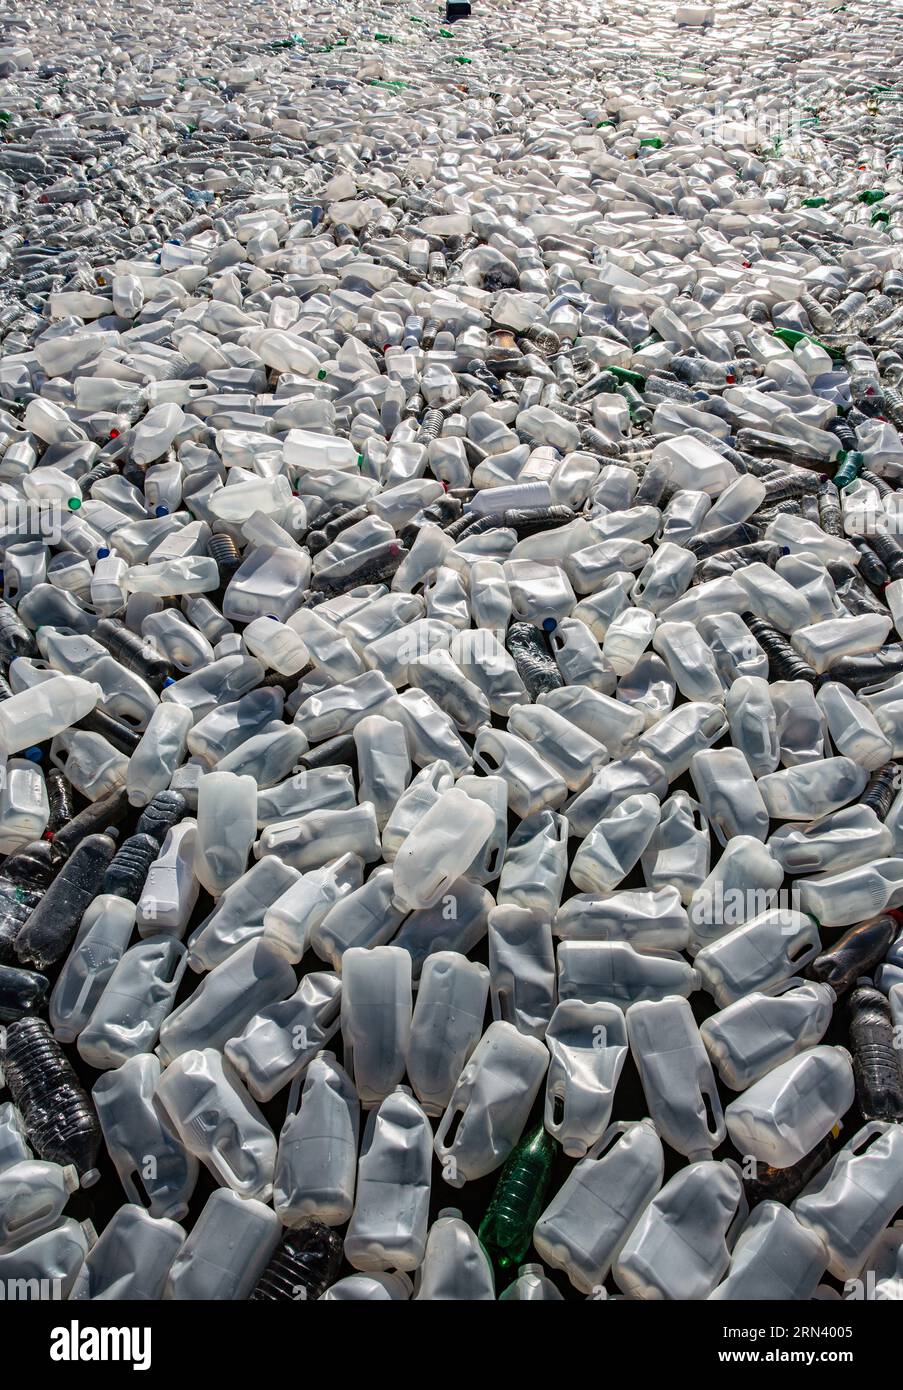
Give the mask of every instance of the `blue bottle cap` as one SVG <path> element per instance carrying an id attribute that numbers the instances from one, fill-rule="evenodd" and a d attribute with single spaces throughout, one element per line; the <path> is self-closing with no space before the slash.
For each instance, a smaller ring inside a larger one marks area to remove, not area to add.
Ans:
<path id="1" fill-rule="evenodd" d="M 555 630 L 558 624 L 556 619 L 552 617 L 548 617 L 543 620 L 542 627 L 545 632 L 549 633 Z"/>
<path id="2" fill-rule="evenodd" d="M 172 685 L 176 683 L 173 677 L 166 677 L 163 681 L 162 685 L 164 689 L 165 688 Z"/>
<path id="3" fill-rule="evenodd" d="M 24 757 L 29 760 L 37 763 L 41 762 L 43 757 L 41 749 L 37 746 L 33 746 L 25 750 Z"/>
<path id="4" fill-rule="evenodd" d="M 161 503 L 155 509 L 155 516 L 159 517 L 164 516 L 169 514 L 169 508 Z"/>
<path id="5" fill-rule="evenodd" d="M 108 547 L 100 547 L 97 551 L 97 558 L 98 560 L 106 558 L 112 553 Z"/>

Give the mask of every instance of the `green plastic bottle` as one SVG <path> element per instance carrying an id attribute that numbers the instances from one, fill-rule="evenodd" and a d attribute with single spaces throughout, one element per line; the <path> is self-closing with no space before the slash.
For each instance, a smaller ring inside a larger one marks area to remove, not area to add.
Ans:
<path id="1" fill-rule="evenodd" d="M 863 453 L 856 451 L 843 451 L 837 456 L 840 466 L 833 479 L 834 484 L 839 490 L 851 484 L 861 473 L 865 463 Z"/>
<path id="2" fill-rule="evenodd" d="M 886 196 L 886 191 L 883 189 L 869 189 L 861 192 L 857 195 L 857 200 L 862 203 L 871 206 L 883 200 Z"/>
<path id="3" fill-rule="evenodd" d="M 496 1188 L 478 1232 L 479 1238 L 488 1254 L 502 1270 L 519 1266 L 531 1244 L 534 1227 L 541 1213 L 550 1178 L 556 1150 L 555 1142 L 540 1125 L 518 1143 L 503 1166 Z"/>
<path id="4" fill-rule="evenodd" d="M 648 423 L 652 418 L 652 412 L 649 407 L 644 401 L 638 390 L 631 383 L 623 382 L 618 386 L 618 392 L 627 403 L 631 419 L 639 423 Z"/>
<path id="5" fill-rule="evenodd" d="M 777 338 L 792 349 L 801 341 L 809 341 L 821 348 L 833 358 L 842 357 L 842 350 L 831 347 L 813 335 L 800 331 L 787 328 L 778 328 L 773 331 L 773 336 Z"/>
<path id="6" fill-rule="evenodd" d="M 604 369 L 610 372 L 620 383 L 629 385 L 640 391 L 644 390 L 645 384 L 645 379 L 643 375 L 625 368 L 606 364 Z"/>

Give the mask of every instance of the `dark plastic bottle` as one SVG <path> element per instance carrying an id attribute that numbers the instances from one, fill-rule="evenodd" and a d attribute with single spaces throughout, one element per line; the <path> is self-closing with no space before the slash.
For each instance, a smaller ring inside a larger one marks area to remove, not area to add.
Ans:
<path id="1" fill-rule="evenodd" d="M 15 946 L 16 955 L 23 964 L 43 970 L 59 961 L 69 948 L 85 911 L 100 891 L 104 873 L 117 848 L 113 833 L 89 835 L 78 845 L 51 884 L 16 937 Z"/>
<path id="2" fill-rule="evenodd" d="M 43 1004 L 49 988 L 49 982 L 45 976 L 31 971 L 0 964 L 0 1023 L 10 1023 L 37 1012 Z"/>
<path id="3" fill-rule="evenodd" d="M 316 1301 L 335 1280 L 342 1262 L 343 1242 L 339 1233 L 316 1220 L 309 1220 L 297 1229 L 287 1231 L 250 1296 L 250 1301 Z"/>
<path id="4" fill-rule="evenodd" d="M 535 702 L 541 694 L 564 686 L 564 682 L 550 649 L 548 639 L 542 631 L 530 622 L 515 622 L 510 625 L 506 635 L 505 644 L 526 687 L 531 701 Z"/>
<path id="5" fill-rule="evenodd" d="M 336 736 L 312 747 L 299 758 L 299 766 L 308 770 L 340 765 L 355 766 L 357 751 L 352 733 Z"/>
<path id="6" fill-rule="evenodd" d="M 164 681 L 172 677 L 173 673 L 169 662 L 150 643 L 133 632 L 117 619 L 100 617 L 91 635 L 99 642 L 127 669 L 140 676 L 155 689 L 159 689 Z"/>
<path id="7" fill-rule="evenodd" d="M 332 571 L 334 567 L 326 567 L 313 577 L 311 584 L 313 589 L 335 597 L 361 585 L 386 582 L 392 579 L 408 552 L 396 539 L 377 548 L 377 553 L 364 559 L 352 570 L 340 574 Z"/>
<path id="8" fill-rule="evenodd" d="M 14 947 L 16 937 L 49 887 L 62 862 L 49 838 L 32 842 L 6 859 L 0 871 L 0 964 L 11 965 L 17 960 Z"/>
<path id="9" fill-rule="evenodd" d="M 898 766 L 894 763 L 889 763 L 873 772 L 860 803 L 873 810 L 880 821 L 885 821 L 898 791 Z"/>
<path id="10" fill-rule="evenodd" d="M 224 588 L 241 564 L 242 560 L 241 553 L 233 537 L 226 532 L 212 534 L 207 543 L 208 555 L 215 560 L 218 570 L 221 584 Z"/>
<path id="11" fill-rule="evenodd" d="M 819 684 L 836 681 L 847 686 L 850 690 L 857 692 L 868 686 L 878 684 L 903 671 L 903 644 L 896 643 L 885 646 L 876 652 L 864 655 L 841 658 L 819 680 Z"/>
<path id="12" fill-rule="evenodd" d="M 187 806 L 186 799 L 182 793 L 172 790 L 165 790 L 156 794 L 141 813 L 136 828 L 136 835 L 151 835 L 161 846 L 170 829 L 185 817 Z"/>
<path id="13" fill-rule="evenodd" d="M 504 514 L 504 526 L 515 531 L 520 540 L 536 533 L 561 527 L 568 524 L 575 519 L 576 515 L 571 508 L 561 505 L 553 505 L 548 507 L 534 508 L 519 508 L 506 510 Z"/>
<path id="14" fill-rule="evenodd" d="M 126 789 L 119 785 L 85 807 L 55 834 L 53 841 L 54 849 L 62 862 L 88 835 L 97 834 L 109 827 L 121 823 L 132 809 L 129 804 Z"/>
<path id="15" fill-rule="evenodd" d="M 45 1021 L 39 1018 L 27 1018 L 8 1026 L 0 1058 L 13 1102 L 22 1115 L 29 1143 L 41 1159 L 76 1167 L 83 1187 L 91 1186 L 99 1176 L 95 1164 L 101 1141 L 101 1129 L 92 1101 L 80 1083 Z"/>
<path id="16" fill-rule="evenodd" d="M 900 1063 L 900 1053 L 894 1042 L 894 1027 L 887 998 L 875 988 L 870 978 L 859 978 L 848 999 L 850 1039 L 858 1103 L 865 1121 L 882 1120 L 897 1122 L 903 1120 L 903 1074 Z"/>
<path id="17" fill-rule="evenodd" d="M 850 928 L 830 947 L 815 958 L 805 971 L 809 978 L 828 985 L 839 995 L 845 993 L 861 975 L 869 972 L 881 961 L 900 932 L 900 921 L 896 913 L 888 912 L 868 919 Z"/>
<path id="18" fill-rule="evenodd" d="M 686 548 L 696 555 L 698 563 L 722 551 L 757 542 L 762 538 L 759 527 L 747 521 L 714 528 L 700 537 L 690 539 L 686 544 Z"/>
<path id="19" fill-rule="evenodd" d="M 697 567 L 693 582 L 703 582 L 732 573 L 737 569 L 755 562 L 764 563 L 773 568 L 776 561 L 782 555 L 782 548 L 774 542 L 759 541 L 742 546 L 731 548 L 700 562 Z"/>
<path id="20" fill-rule="evenodd" d="M 854 534 L 847 538 L 859 552 L 860 558 L 858 569 L 863 579 L 879 594 L 883 593 L 884 589 L 890 581 L 890 576 L 885 565 L 871 545 L 864 537 Z"/>
<path id="21" fill-rule="evenodd" d="M 6 666 L 19 656 L 35 657 L 39 655 L 34 636 L 21 620 L 13 607 L 4 600 L 0 599 L 0 658 Z"/>
<path id="22" fill-rule="evenodd" d="M 46 775 L 46 784 L 50 809 L 48 822 L 45 833 L 49 837 L 53 836 L 74 817 L 74 789 L 60 768 L 51 768 Z"/>
<path id="23" fill-rule="evenodd" d="M 115 748 L 129 756 L 136 750 L 142 734 L 124 722 L 99 709 L 95 709 L 78 721 L 76 727 L 100 734 Z"/>
<path id="24" fill-rule="evenodd" d="M 816 684 L 818 677 L 813 668 L 801 658 L 784 635 L 768 622 L 747 612 L 742 615 L 744 622 L 756 638 L 768 658 L 770 679 L 774 681 L 779 680 L 804 680 L 811 684 Z"/>
<path id="25" fill-rule="evenodd" d="M 883 565 L 892 580 L 900 579 L 903 575 L 903 550 L 896 539 L 888 532 L 883 532 L 876 528 L 869 534 L 869 545 Z"/>
<path id="26" fill-rule="evenodd" d="M 744 1179 L 744 1189 L 749 1206 L 753 1207 L 764 1201 L 775 1201 L 789 1205 L 832 1157 L 833 1141 L 830 1134 L 814 1149 L 791 1167 L 781 1169 L 763 1164 L 757 1166 L 756 1177 Z"/>
<path id="27" fill-rule="evenodd" d="M 116 851 L 104 874 L 100 892 L 110 894 L 138 903 L 151 866 L 160 853 L 160 843 L 152 834 L 140 833 L 126 838 Z"/>

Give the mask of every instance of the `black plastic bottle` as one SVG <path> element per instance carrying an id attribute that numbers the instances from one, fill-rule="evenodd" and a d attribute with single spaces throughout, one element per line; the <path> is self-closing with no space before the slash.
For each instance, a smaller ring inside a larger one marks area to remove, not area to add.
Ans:
<path id="1" fill-rule="evenodd" d="M 789 1205 L 832 1157 L 833 1141 L 829 1134 L 815 1149 L 789 1168 L 777 1168 L 764 1164 L 757 1164 L 756 1177 L 744 1180 L 745 1194 L 750 1207 L 769 1200 Z"/>
<path id="2" fill-rule="evenodd" d="M 110 894 L 138 903 L 151 866 L 160 853 L 160 843 L 152 834 L 141 833 L 127 837 L 116 851 L 104 874 L 100 892 Z"/>
<path id="3" fill-rule="evenodd" d="M 807 968 L 806 973 L 809 978 L 828 985 L 839 995 L 845 993 L 860 976 L 870 971 L 881 961 L 901 931 L 899 916 L 889 911 L 852 926 L 831 946 L 815 958 Z"/>
<path id="4" fill-rule="evenodd" d="M 71 1164 L 76 1167 L 83 1187 L 91 1186 L 99 1176 L 95 1165 L 101 1139 L 101 1130 L 94 1106 L 44 1020 L 39 1018 L 26 1018 L 7 1027 L 0 1057 L 13 1102 L 22 1115 L 29 1143 L 40 1158 L 63 1165 Z"/>
<path id="5" fill-rule="evenodd" d="M 16 937 L 51 884 L 61 862 L 50 839 L 33 841 L 20 850 L 8 856 L 0 870 L 0 964 L 11 965 L 17 961 L 14 946 Z"/>
<path id="6" fill-rule="evenodd" d="M 529 508 L 515 508 L 506 510 L 504 514 L 504 524 L 506 528 L 514 530 L 520 540 L 539 532 L 560 528 L 575 520 L 576 515 L 571 508 L 561 505 L 551 505 L 547 507 Z"/>
<path id="7" fill-rule="evenodd" d="M 892 643 L 870 654 L 840 658 L 819 680 L 819 684 L 836 681 L 847 686 L 850 690 L 857 692 L 868 686 L 877 684 L 903 672 L 903 643 Z"/>
<path id="8" fill-rule="evenodd" d="M 299 1228 L 287 1231 L 250 1296 L 250 1301 L 316 1301 L 335 1280 L 341 1264 L 343 1247 L 342 1238 L 337 1232 L 317 1220 L 310 1220 Z"/>
<path id="9" fill-rule="evenodd" d="M 78 928 L 82 916 L 100 890 L 105 871 L 117 848 L 113 833 L 89 835 L 77 846 L 47 890 L 16 937 L 15 949 L 19 962 L 43 970 L 59 961 L 67 951 Z"/>
<path id="10" fill-rule="evenodd" d="M 35 657 L 39 655 L 34 636 L 21 620 L 13 607 L 4 600 L 0 599 L 0 658 L 6 666 L 19 656 Z"/>
<path id="11" fill-rule="evenodd" d="M 762 538 L 759 527 L 749 522 L 741 522 L 714 528 L 699 537 L 692 538 L 686 542 L 686 546 L 696 557 L 698 563 L 722 551 L 757 542 Z"/>
<path id="12" fill-rule="evenodd" d="M 755 562 L 764 563 L 773 568 L 776 561 L 782 555 L 782 548 L 774 542 L 758 541 L 742 546 L 731 548 L 698 563 L 693 583 L 700 583 L 732 573 L 737 569 Z"/>
<path id="13" fill-rule="evenodd" d="M 138 636 L 117 619 L 109 618 L 99 618 L 91 635 L 116 657 L 125 668 L 140 676 L 155 689 L 159 689 L 165 680 L 171 678 L 173 674 L 170 664 L 153 646 L 149 641 Z"/>
<path id="14" fill-rule="evenodd" d="M 860 978 L 851 992 L 847 1003 L 854 1076 L 859 1106 L 865 1121 L 882 1120 L 897 1122 L 903 1120 L 903 1074 L 900 1063 L 900 1053 L 894 1044 L 894 1027 L 887 998 L 866 978 Z"/>
<path id="15" fill-rule="evenodd" d="M 528 692 L 531 701 L 535 702 L 541 694 L 562 687 L 564 682 L 550 649 L 547 637 L 534 624 L 527 622 L 515 622 L 510 625 L 506 634 L 505 645 Z"/>
<path id="16" fill-rule="evenodd" d="M 78 721 L 75 727 L 99 734 L 107 740 L 114 748 L 130 757 L 137 747 L 141 738 L 141 733 L 124 722 L 99 709 L 95 709 Z"/>
<path id="17" fill-rule="evenodd" d="M 53 845 L 61 863 L 88 835 L 98 833 L 123 821 L 131 810 L 125 787 L 119 785 L 82 809 L 70 821 L 54 834 Z"/>
<path id="18" fill-rule="evenodd" d="M 813 668 L 801 658 L 784 635 L 779 632 L 772 624 L 747 612 L 742 615 L 743 621 L 756 638 L 768 658 L 770 679 L 774 681 L 779 680 L 803 680 L 814 685 L 818 678 Z"/>
<path id="19" fill-rule="evenodd" d="M 141 813 L 135 831 L 136 835 L 150 835 L 161 845 L 170 829 L 185 817 L 187 806 L 186 799 L 182 793 L 172 790 L 165 790 L 156 794 Z"/>
<path id="20" fill-rule="evenodd" d="M 52 837 L 75 816 L 74 799 L 74 789 L 60 768 L 51 768 L 46 775 L 46 784 L 50 810 L 48 822 L 45 833 Z"/>
<path id="21" fill-rule="evenodd" d="M 342 734 L 327 740 L 309 749 L 299 759 L 299 767 L 310 770 L 346 764 L 352 767 L 356 766 L 357 749 L 352 734 Z"/>
<path id="22" fill-rule="evenodd" d="M 873 772 L 860 803 L 872 809 L 880 821 L 885 821 L 898 791 L 898 766 L 894 763 L 889 763 Z"/>
<path id="23" fill-rule="evenodd" d="M 4 1024 L 14 1022 L 28 1015 L 36 1013 L 44 1003 L 49 987 L 49 982 L 46 977 L 35 972 L 0 964 L 0 1023 Z"/>

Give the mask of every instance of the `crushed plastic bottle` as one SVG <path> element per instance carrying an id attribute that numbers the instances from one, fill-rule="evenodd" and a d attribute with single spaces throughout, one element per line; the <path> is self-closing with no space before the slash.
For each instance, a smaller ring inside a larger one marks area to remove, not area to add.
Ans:
<path id="1" fill-rule="evenodd" d="M 253 16 L 232 0 L 171 7 L 38 3 L 0 19 L 0 1011 L 8 1102 L 0 1106 L 0 1263 L 4 1277 L 47 1279 L 74 1299 L 550 1300 L 565 1297 L 804 1301 L 861 1271 L 900 1206 L 903 846 L 903 174 L 898 131 L 900 25 L 876 3 L 560 4 L 449 1 L 442 15 L 346 0 L 296 13 L 282 0 Z M 63 1212 L 74 1169 L 85 1187 L 103 1177 L 97 1233 Z M 204 1204 L 193 1196 L 201 1163 L 219 1186 Z M 623 1078 L 629 1048 L 650 1118 Z"/>

